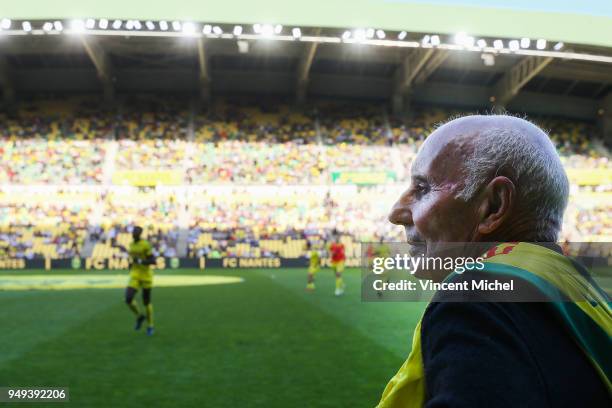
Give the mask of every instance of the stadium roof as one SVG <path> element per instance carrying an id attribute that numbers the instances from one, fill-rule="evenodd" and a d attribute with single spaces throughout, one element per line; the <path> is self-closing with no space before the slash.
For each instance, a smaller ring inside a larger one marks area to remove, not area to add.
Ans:
<path id="1" fill-rule="evenodd" d="M 457 38 L 442 35 L 433 47 L 430 34 L 405 33 L 402 41 L 390 41 L 391 46 L 362 42 L 303 41 L 309 39 L 343 38 L 348 31 L 334 28 L 303 28 L 298 39 L 265 38 L 247 34 L 251 27 L 244 26 L 240 35 L 226 34 L 220 36 L 143 35 L 123 30 L 112 35 L 72 34 L 52 30 L 41 35 L 12 35 L 0 37 L 0 85 L 7 95 L 47 92 L 106 92 L 110 94 L 129 92 L 172 92 L 213 95 L 245 93 L 309 97 L 340 97 L 432 104 L 471 108 L 482 108 L 502 105 L 514 110 L 594 119 L 601 108 L 603 99 L 612 93 L 612 64 L 561 57 L 566 52 L 612 59 L 612 48 L 564 43 L 561 52 L 554 51 L 549 43 L 543 54 L 538 54 L 532 39 L 529 51 L 536 51 L 535 55 L 518 54 L 507 49 L 507 39 L 503 50 L 492 49 L 493 38 L 486 38 L 487 48 L 468 47 L 440 48 L 445 44 L 452 44 Z M 218 27 L 225 33 L 232 33 L 236 28 L 231 24 Z M 396 42 L 412 46 L 395 46 Z"/>

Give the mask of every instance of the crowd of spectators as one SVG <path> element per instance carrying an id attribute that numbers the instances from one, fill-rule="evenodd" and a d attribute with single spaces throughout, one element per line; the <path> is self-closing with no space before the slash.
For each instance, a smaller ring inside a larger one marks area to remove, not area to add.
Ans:
<path id="1" fill-rule="evenodd" d="M 43 140 L 88 140 L 108 138 L 112 135 L 115 124 L 115 116 L 112 110 L 108 110 L 100 104 L 98 98 L 78 97 L 68 98 L 45 98 L 23 101 L 17 109 L 5 112 L 0 111 L 0 137 L 5 140 L 10 140 L 31 138 Z"/>
<path id="2" fill-rule="evenodd" d="M 333 171 L 347 170 L 358 171 L 382 171 L 389 170 L 389 151 L 383 147 L 340 144 L 331 146 L 312 144 L 298 145 L 286 143 L 280 144 L 272 144 L 260 142 L 231 141 L 214 144 L 195 144 L 190 147 L 190 153 L 187 157 L 185 174 L 187 183 L 192 184 L 223 183 L 254 184 L 324 184 L 329 183 Z"/>
<path id="3" fill-rule="evenodd" d="M 178 232 L 179 228 L 178 222 L 180 209 L 173 194 L 162 194 L 155 191 L 141 191 L 128 189 L 101 194 L 97 201 L 99 212 L 91 224 L 88 239 L 94 246 L 93 251 L 101 256 L 120 255 L 124 256 L 131 240 L 131 232 L 134 225 L 139 225 L 144 227 L 143 237 L 149 239 L 156 249 L 154 255 L 172 257 L 177 255 Z"/>
<path id="4" fill-rule="evenodd" d="M 90 98 L 69 98 L 60 100 L 39 100 L 23 102 L 21 108 L 13 112 L 0 112 L 0 184 L 98 184 L 102 182 L 102 166 L 106 152 L 105 141 L 112 132 L 113 116 Z"/>
<path id="5" fill-rule="evenodd" d="M 297 254 L 302 255 L 304 250 L 303 241 L 308 240 L 328 240 L 334 232 L 344 236 L 355 246 L 360 241 L 377 241 L 384 237 L 397 241 L 401 236 L 401 229 L 385 222 L 387 212 L 399 192 L 398 187 L 388 186 L 356 188 L 347 186 L 343 188 L 325 188 L 313 186 L 298 187 L 239 187 L 222 190 L 203 191 L 189 197 L 188 211 L 190 218 L 188 249 L 190 254 L 196 256 L 214 253 L 223 256 L 272 256 Z"/>
<path id="6" fill-rule="evenodd" d="M 130 97 L 123 101 L 115 115 L 115 125 L 113 131 L 113 135 L 117 140 L 128 139 L 141 141 L 146 140 L 159 139 L 168 140 L 185 139 L 187 135 L 189 119 L 189 100 L 177 98 L 161 98 L 150 95 Z"/>
<path id="7" fill-rule="evenodd" d="M 405 186 L 397 184 L 364 187 L 350 186 L 217 186 L 171 190 L 167 191 L 126 189 L 108 192 L 84 193 L 94 196 L 85 204 L 58 204 L 63 200 L 75 201 L 76 194 L 62 198 L 46 194 L 49 204 L 35 202 L 28 205 L 14 199 L 12 203 L 2 203 L 0 213 L 0 250 L 2 256 L 31 258 L 47 256 L 56 257 L 88 256 L 101 257 L 124 256 L 131 239 L 130 234 L 134 224 L 145 227 L 144 236 L 154 244 L 156 256 L 263 257 L 278 256 L 293 257 L 303 255 L 305 240 L 327 241 L 334 231 L 343 236 L 356 257 L 359 242 L 376 242 L 382 239 L 388 242 L 403 241 L 403 230 L 385 220 L 389 210 Z M 594 192 L 588 189 L 580 189 L 572 196 L 563 227 L 562 241 L 608 241 L 612 235 L 612 208 L 608 199 L 611 192 Z M 90 252 L 81 252 L 88 246 Z"/>
<path id="8" fill-rule="evenodd" d="M 63 258 L 70 258 L 80 254 L 87 234 L 88 217 L 91 213 L 91 207 L 68 202 L 64 203 L 50 203 L 26 201 L 24 202 L 1 202 L 0 207 L 0 258 L 19 258 L 32 259 L 36 257 Z"/>
<path id="9" fill-rule="evenodd" d="M 103 180 L 103 166 L 106 148 L 104 140 L 96 139 L 86 141 L 70 140 L 13 139 L 0 142 L 0 184 L 100 184 Z"/>
<path id="10" fill-rule="evenodd" d="M 183 139 L 172 140 L 150 139 L 137 141 L 128 139 L 121 139 L 117 141 L 118 147 L 115 164 L 115 169 L 120 170 L 138 170 L 142 169 L 159 170 L 170 170 L 182 168 L 183 160 L 188 156 L 194 144 Z"/>
<path id="11" fill-rule="evenodd" d="M 555 145 L 561 156 L 568 156 L 577 155 L 581 157 L 585 157 L 596 158 L 602 155 L 595 145 L 593 136 L 596 132 L 595 126 L 589 123 L 577 121 L 569 121 L 564 119 L 550 118 L 535 118 L 535 122 L 547 131 Z"/>
<path id="12" fill-rule="evenodd" d="M 401 231 L 384 220 L 388 210 L 409 178 L 409 164 L 423 141 L 438 124 L 459 113 L 436 109 L 415 109 L 409 118 L 398 118 L 373 105 L 326 102 L 299 109 L 277 101 L 219 101 L 205 109 L 194 107 L 182 99 L 129 98 L 117 108 L 108 110 L 86 98 L 24 103 L 16 112 L 0 113 L 0 185 L 88 185 L 99 189 L 89 201 L 60 194 L 48 203 L 45 194 L 33 201 L 28 195 L 0 203 L 0 257 L 78 257 L 86 247 L 103 257 L 119 255 L 119 246 L 129 242 L 129 233 L 136 223 L 145 226 L 145 235 L 154 242 L 157 255 L 176 256 L 182 244 L 191 256 L 270 256 L 294 254 L 306 239 L 326 239 L 336 230 L 351 242 L 401 239 Z M 594 141 L 592 124 L 540 117 L 535 121 L 549 131 L 572 181 L 602 171 L 603 177 L 573 188 L 562 240 L 608 240 L 612 237 L 609 199 L 612 188 L 605 173 L 612 167 L 609 154 Z M 180 174 L 179 185 L 195 187 L 198 192 L 186 194 L 123 190 L 100 186 L 116 182 L 112 175 L 124 171 L 145 169 Z M 336 173 L 391 173 L 393 177 L 376 179 L 377 186 L 357 187 L 359 177 L 334 183 Z M 198 189 L 202 185 L 222 188 Z"/>
<path id="13" fill-rule="evenodd" d="M 135 225 L 144 225 L 143 233 L 142 237 L 150 242 L 153 248 L 153 255 L 156 257 L 163 256 L 172 258 L 178 255 L 177 247 L 178 241 L 179 229 L 175 226 L 169 229 L 161 228 L 155 224 L 148 222 L 138 222 L 121 220 L 121 222 L 103 225 L 93 225 L 89 227 L 88 241 L 100 247 L 93 247 L 102 258 L 114 256 L 121 257 L 128 257 L 129 244 L 131 241 L 131 234 Z"/>
<path id="14" fill-rule="evenodd" d="M 298 110 L 277 101 L 272 101 L 248 100 L 220 101 L 210 106 L 207 110 L 196 115 L 194 122 L 195 141 L 200 142 L 245 141 L 251 142 L 284 143 L 290 142 L 295 144 L 316 143 L 317 139 L 315 120 L 315 112 L 308 109 Z"/>
<path id="15" fill-rule="evenodd" d="M 112 172 L 104 172 L 104 168 L 119 170 L 174 170 L 181 174 L 182 183 L 245 183 L 264 184 L 327 183 L 335 170 L 395 171 L 397 166 L 410 160 L 403 153 L 413 154 L 427 136 L 440 123 L 463 112 L 435 109 L 415 108 L 409 117 L 402 118 L 387 114 L 383 108 L 372 104 L 323 102 L 299 109 L 277 101 L 221 100 L 204 109 L 191 106 L 186 99 L 148 97 L 127 98 L 113 110 L 106 109 L 87 99 L 25 103 L 22 108 L 11 114 L 0 114 L 0 183 L 19 184 L 104 184 L 112 181 Z M 608 156 L 593 142 L 594 126 L 587 123 L 547 118 L 536 118 L 536 122 L 548 130 L 568 166 L 584 168 L 609 167 Z M 403 149 L 400 162 L 391 158 L 397 149 Z"/>

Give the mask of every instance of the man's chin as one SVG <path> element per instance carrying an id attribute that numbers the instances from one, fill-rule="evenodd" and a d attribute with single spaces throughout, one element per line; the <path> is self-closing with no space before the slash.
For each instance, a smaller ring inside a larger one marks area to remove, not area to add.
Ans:
<path id="1" fill-rule="evenodd" d="M 406 243 L 408 246 L 408 252 L 411 257 L 413 257 L 422 256 L 426 254 L 427 250 L 427 243 L 423 241 L 422 241 L 407 239 Z"/>
<path id="2" fill-rule="evenodd" d="M 421 280 L 431 280 L 435 282 L 441 282 L 452 272 L 444 269 L 439 270 L 435 269 L 430 269 L 418 268 L 413 275 L 417 278 Z"/>
<path id="3" fill-rule="evenodd" d="M 433 256 L 433 247 L 424 242 L 407 241 L 408 246 L 409 244 L 408 252 L 411 258 L 420 258 L 425 259 Z M 433 270 L 420 267 L 414 271 L 413 275 L 418 279 L 440 281 L 444 279 L 443 272 Z"/>
<path id="4" fill-rule="evenodd" d="M 414 276 L 419 279 L 428 280 L 432 280 L 436 282 L 441 282 L 453 271 L 442 268 L 436 268 L 437 262 L 429 262 L 434 259 L 456 258 L 463 255 L 465 248 L 465 243 L 445 242 L 424 242 L 422 243 L 411 243 L 411 251 L 410 255 L 413 257 L 422 257 L 424 264 L 428 267 L 420 267 L 414 272 Z"/>

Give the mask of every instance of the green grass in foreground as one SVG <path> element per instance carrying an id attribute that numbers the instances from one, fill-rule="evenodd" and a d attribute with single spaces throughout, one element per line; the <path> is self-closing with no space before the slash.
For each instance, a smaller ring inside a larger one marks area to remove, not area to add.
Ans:
<path id="1" fill-rule="evenodd" d="M 409 352 L 413 329 L 425 305 L 416 303 L 361 303 L 359 270 L 348 270 L 345 274 L 347 293 L 339 299 L 333 296 L 334 281 L 330 270 L 323 269 L 317 277 L 317 289 L 313 294 L 304 292 L 306 270 L 300 269 L 279 270 L 181 270 L 173 273 L 227 275 L 244 277 L 241 284 L 156 288 L 153 295 L 157 333 L 151 338 L 133 330 L 133 317 L 123 302 L 123 289 L 89 289 L 46 291 L 0 291 L 0 386 L 66 386 L 70 388 L 71 407 L 174 406 L 241 407 L 368 407 L 375 405 L 386 383 L 402 363 Z M 15 406 L 41 405 L 21 403 Z M 53 271 L 62 274 L 74 271 Z"/>

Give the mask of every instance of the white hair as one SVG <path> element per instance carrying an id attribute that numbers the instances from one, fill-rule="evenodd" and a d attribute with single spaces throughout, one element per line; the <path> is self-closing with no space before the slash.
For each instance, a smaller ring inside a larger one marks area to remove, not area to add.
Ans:
<path id="1" fill-rule="evenodd" d="M 505 175 L 515 183 L 518 206 L 525 216 L 533 220 L 535 231 L 534 241 L 556 242 L 562 224 L 563 216 L 567 204 L 569 192 L 569 181 L 550 138 L 546 137 L 549 147 L 536 144 L 533 139 L 519 129 L 505 128 L 488 128 L 480 132 L 471 140 L 474 147 L 473 153 L 464 162 L 465 182 L 462 189 L 458 194 L 458 198 L 469 200 L 489 181 L 497 175 Z"/>

